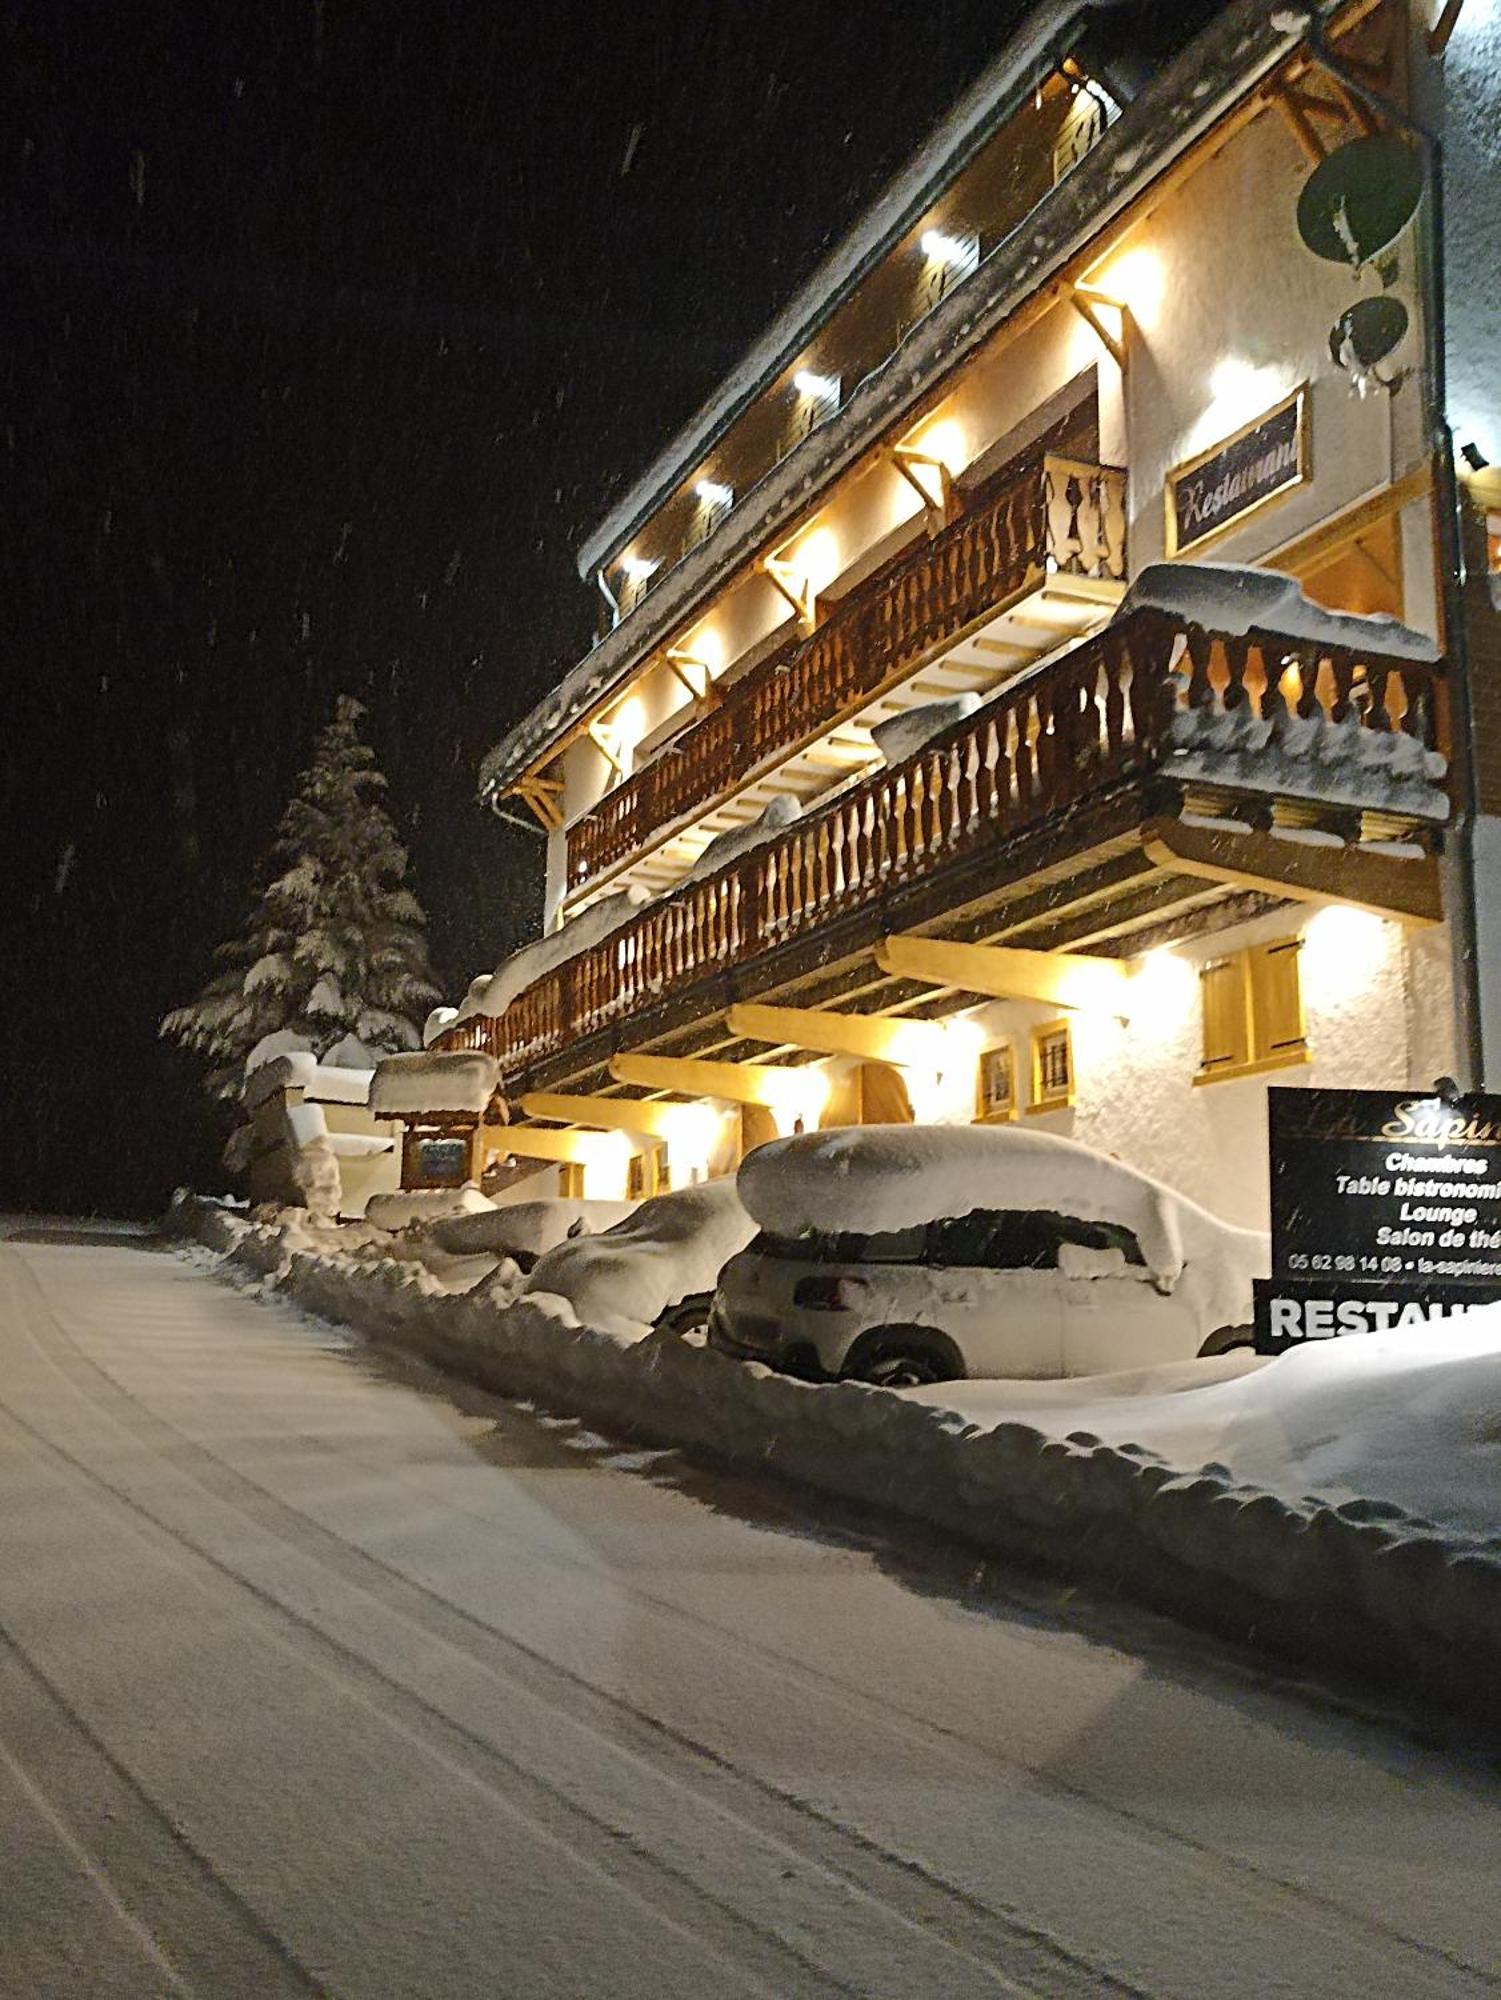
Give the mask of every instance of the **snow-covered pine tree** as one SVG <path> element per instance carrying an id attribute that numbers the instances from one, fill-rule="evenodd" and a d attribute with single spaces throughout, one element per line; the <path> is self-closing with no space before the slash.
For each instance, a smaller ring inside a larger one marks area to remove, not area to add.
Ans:
<path id="1" fill-rule="evenodd" d="M 278 1049 L 306 1048 L 321 1058 L 358 1062 L 361 1047 L 371 1055 L 421 1046 L 418 1022 L 439 996 L 427 957 L 424 911 L 405 883 L 408 857 L 380 800 L 386 782 L 359 730 L 364 705 L 342 695 L 281 818 L 258 899 L 243 934 L 217 948 L 218 969 L 196 1000 L 165 1015 L 159 1031 L 203 1058 L 209 1094 L 221 1099 L 237 1099 L 248 1057 L 270 1036 Z"/>

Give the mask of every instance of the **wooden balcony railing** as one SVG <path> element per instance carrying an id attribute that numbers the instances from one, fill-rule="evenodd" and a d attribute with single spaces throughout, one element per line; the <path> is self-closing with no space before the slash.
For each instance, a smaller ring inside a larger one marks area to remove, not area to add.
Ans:
<path id="1" fill-rule="evenodd" d="M 1258 715 L 1266 738 L 1268 772 L 1289 730 L 1322 731 L 1320 757 L 1341 759 L 1330 784 L 1395 761 L 1421 762 L 1438 748 L 1442 669 L 1433 663 L 1365 659 L 1360 653 L 1262 633 L 1236 637 L 1204 632 L 1160 611 L 1142 609 L 1122 619 L 1047 666 L 1025 676 L 903 764 L 876 773 L 715 874 L 647 907 L 607 939 L 569 959 L 522 992 L 499 1019 L 475 1018 L 446 1033 L 439 1047 L 488 1049 L 508 1076 L 613 1022 L 628 1019 L 709 974 L 740 966 L 866 903 L 1058 817 L 1081 800 L 1126 780 L 1172 769 L 1182 717 Z"/>
<path id="2" fill-rule="evenodd" d="M 570 891 L 597 879 L 675 825 L 711 807 L 756 772 L 864 706 L 874 695 L 1054 572 L 1120 580 L 1125 574 L 1125 474 L 1117 470 L 1036 451 L 1024 457 L 991 493 L 944 530 L 842 601 L 815 632 L 778 650 L 732 685 L 651 764 L 613 789 L 567 833 L 567 866 Z"/>

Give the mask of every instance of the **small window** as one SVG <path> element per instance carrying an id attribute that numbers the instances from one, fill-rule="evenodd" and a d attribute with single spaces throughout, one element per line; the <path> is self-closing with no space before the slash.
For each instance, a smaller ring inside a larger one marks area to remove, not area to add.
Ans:
<path id="1" fill-rule="evenodd" d="M 978 1067 L 976 1119 L 981 1122 L 1006 1122 L 1016 1116 L 1016 1070 L 1014 1046 L 1009 1042 L 981 1054 Z"/>
<path id="2" fill-rule="evenodd" d="M 584 1195 L 584 1165 L 579 1162 L 565 1162 L 560 1165 L 558 1172 L 559 1197 L 563 1199 L 582 1199 Z"/>
<path id="3" fill-rule="evenodd" d="M 631 1155 L 628 1163 L 626 1197 L 630 1200 L 643 1200 L 663 1191 L 668 1185 L 666 1167 L 665 1146 L 655 1145 Z"/>
<path id="4" fill-rule="evenodd" d="M 1074 1102 L 1074 1069 L 1070 1026 L 1065 1020 L 1036 1028 L 1032 1035 L 1033 1100 L 1028 1110 L 1037 1113 L 1066 1108 Z"/>
<path id="5" fill-rule="evenodd" d="M 1259 1073 L 1308 1060 L 1299 963 L 1301 939 L 1293 938 L 1255 945 L 1206 964 L 1201 971 L 1202 1025 L 1202 1055 L 1196 1083 Z"/>

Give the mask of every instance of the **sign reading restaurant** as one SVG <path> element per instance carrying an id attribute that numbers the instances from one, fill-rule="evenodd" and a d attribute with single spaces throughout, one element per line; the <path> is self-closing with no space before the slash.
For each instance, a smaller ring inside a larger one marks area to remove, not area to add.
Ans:
<path id="1" fill-rule="evenodd" d="M 1170 470 L 1165 477 L 1167 555 L 1171 558 L 1188 552 L 1239 524 L 1252 512 L 1309 478 L 1306 384 L 1264 415 L 1204 453 Z"/>
<path id="2" fill-rule="evenodd" d="M 1269 1090 L 1273 1277 L 1256 1285 L 1256 1346 L 1272 1353 L 1311 1339 L 1424 1324 L 1432 1317 L 1451 1317 L 1501 1297 L 1501 1097 L 1463 1097 L 1317 1089 Z"/>

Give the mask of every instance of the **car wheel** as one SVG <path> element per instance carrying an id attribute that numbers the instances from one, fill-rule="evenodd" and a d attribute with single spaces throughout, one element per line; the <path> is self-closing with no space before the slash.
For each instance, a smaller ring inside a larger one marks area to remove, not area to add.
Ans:
<path id="1" fill-rule="evenodd" d="M 916 1328 L 880 1328 L 861 1336 L 852 1349 L 843 1369 L 843 1377 L 889 1388 L 929 1385 L 965 1377 L 962 1359 L 950 1339 L 934 1329 Z"/>
<path id="2" fill-rule="evenodd" d="M 1240 1349 L 1251 1349 L 1254 1345 L 1254 1328 L 1250 1325 L 1221 1326 L 1208 1336 L 1199 1349 L 1198 1358 L 1216 1358 Z"/>

